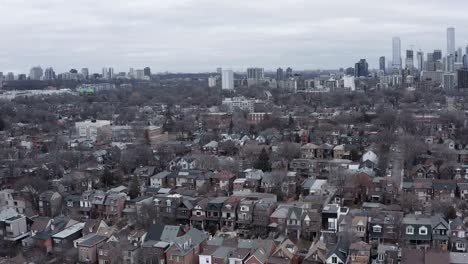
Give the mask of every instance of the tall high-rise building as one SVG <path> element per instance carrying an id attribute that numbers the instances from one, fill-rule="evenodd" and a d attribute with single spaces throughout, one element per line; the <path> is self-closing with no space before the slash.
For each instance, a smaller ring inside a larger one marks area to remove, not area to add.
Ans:
<path id="1" fill-rule="evenodd" d="M 386 63 L 385 56 L 381 56 L 379 59 L 379 70 L 383 71 L 385 74 Z"/>
<path id="2" fill-rule="evenodd" d="M 414 66 L 414 55 L 413 50 L 407 50 L 406 52 L 406 56 L 405 65 L 407 69 L 412 69 Z"/>
<path id="3" fill-rule="evenodd" d="M 221 75 L 222 73 L 222 68 L 220 67 L 219 66 L 216 70 L 217 73 Z"/>
<path id="4" fill-rule="evenodd" d="M 102 72 L 102 78 L 106 79 L 110 79 L 108 77 L 108 69 L 105 67 L 103 67 Z"/>
<path id="5" fill-rule="evenodd" d="M 463 62 L 463 54 L 462 47 L 460 47 L 456 50 L 455 55 L 455 62 Z"/>
<path id="6" fill-rule="evenodd" d="M 5 78 L 6 81 L 14 81 L 15 79 L 14 73 L 12 72 L 8 72 Z"/>
<path id="7" fill-rule="evenodd" d="M 3 72 L 0 72 L 0 82 L 4 80 L 4 77 Z"/>
<path id="8" fill-rule="evenodd" d="M 419 71 L 423 71 L 424 63 L 424 53 L 422 51 L 418 51 L 417 54 L 417 67 Z"/>
<path id="9" fill-rule="evenodd" d="M 52 67 L 48 68 L 47 67 L 44 73 L 44 79 L 47 80 L 54 80 L 56 77 L 56 75 Z"/>
<path id="10" fill-rule="evenodd" d="M 468 89 L 468 68 L 463 68 L 457 71 L 457 79 L 458 89 Z"/>
<path id="11" fill-rule="evenodd" d="M 434 50 L 433 53 L 433 60 L 434 62 L 439 61 L 443 60 L 442 59 L 442 51 L 440 50 Z"/>
<path id="12" fill-rule="evenodd" d="M 402 60 L 401 57 L 401 41 L 399 37 L 393 37 L 392 42 L 392 64 L 393 68 L 400 69 L 401 69 Z"/>
<path id="13" fill-rule="evenodd" d="M 454 54 L 450 54 L 446 57 L 445 62 L 445 71 L 451 73 L 449 72 L 454 72 L 455 59 L 455 55 Z"/>
<path id="14" fill-rule="evenodd" d="M 81 70 L 81 74 L 82 74 L 84 79 L 89 79 L 89 69 L 87 68 L 82 68 Z"/>
<path id="15" fill-rule="evenodd" d="M 447 28 L 447 55 L 451 55 L 449 54 L 455 55 L 455 28 L 451 27 Z"/>
<path id="16" fill-rule="evenodd" d="M 41 79 L 43 75 L 43 70 L 40 66 L 36 66 L 31 68 L 29 78 L 32 80 L 41 80 Z"/>
<path id="17" fill-rule="evenodd" d="M 222 70 L 222 89 L 227 90 L 233 90 L 234 88 L 234 74 L 232 70 Z"/>
<path id="18" fill-rule="evenodd" d="M 108 78 L 106 79 L 113 79 L 115 77 L 114 73 L 114 69 L 111 67 L 110 66 L 108 73 Z"/>
<path id="19" fill-rule="evenodd" d="M 355 64 L 355 77 L 367 77 L 368 75 L 368 64 L 365 59 L 361 59 L 360 61 Z"/>
<path id="20" fill-rule="evenodd" d="M 136 79 L 141 80 L 145 79 L 144 76 L 145 78 L 144 70 L 138 69 L 136 71 Z"/>
<path id="21" fill-rule="evenodd" d="M 247 79 L 254 80 L 260 80 L 264 79 L 264 69 L 262 68 L 247 68 Z"/>
<path id="22" fill-rule="evenodd" d="M 144 70 L 144 74 L 145 76 L 149 76 L 150 78 L 151 74 L 151 70 L 150 67 L 145 67 Z"/>
<path id="23" fill-rule="evenodd" d="M 132 79 L 136 78 L 136 76 L 134 68 L 130 68 L 128 74 L 128 78 Z"/>
<path id="24" fill-rule="evenodd" d="M 286 76 L 284 77 L 289 78 L 293 76 L 293 69 L 290 67 L 289 66 L 286 70 Z"/>
<path id="25" fill-rule="evenodd" d="M 455 86 L 455 73 L 444 73 L 443 78 L 443 82 L 442 84 L 444 89 L 447 90 L 452 90 Z"/>
<path id="26" fill-rule="evenodd" d="M 278 68 L 276 72 L 276 80 L 279 81 L 284 80 L 284 72 L 282 68 Z"/>

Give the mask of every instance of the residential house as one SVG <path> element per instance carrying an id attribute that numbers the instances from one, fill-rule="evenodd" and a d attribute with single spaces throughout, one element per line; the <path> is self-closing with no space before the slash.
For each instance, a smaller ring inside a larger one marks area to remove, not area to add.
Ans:
<path id="1" fill-rule="evenodd" d="M 330 204 L 326 206 L 325 206 L 322 211 L 322 233 L 331 233 L 335 234 L 340 231 L 339 230 L 339 225 L 343 217 L 347 215 L 349 211 L 349 208 L 345 207 L 340 207 L 339 205 L 335 204 Z"/>
<path id="2" fill-rule="evenodd" d="M 352 219 L 351 226 L 353 234 L 357 237 L 364 241 L 367 239 L 367 230 L 368 218 L 365 216 L 353 216 Z"/>
<path id="3" fill-rule="evenodd" d="M 398 246 L 390 244 L 379 244 L 377 248 L 377 255 L 376 264 L 377 264 L 398 263 L 399 259 L 399 250 Z"/>
<path id="4" fill-rule="evenodd" d="M 158 173 L 150 178 L 150 186 L 153 187 L 157 188 L 166 187 L 167 181 L 167 176 L 172 172 L 167 171 L 163 171 L 159 173 Z"/>
<path id="5" fill-rule="evenodd" d="M 268 234 L 268 227 L 270 223 L 270 215 L 274 212 L 276 205 L 276 203 L 268 200 L 266 199 L 259 199 L 255 204 L 253 212 L 253 220 L 252 224 L 255 228 L 252 230 L 258 231 L 259 234 Z"/>
<path id="6" fill-rule="evenodd" d="M 414 192 L 415 194 L 421 202 L 426 202 L 432 199 L 433 195 L 433 180 L 431 179 L 415 179 L 414 182 Z"/>
<path id="7" fill-rule="evenodd" d="M 58 192 L 50 191 L 46 191 L 42 193 L 41 193 L 39 197 L 39 214 L 42 216 L 47 216 L 52 217 L 56 216 L 60 213 L 61 209 L 62 201 L 62 197 Z"/>
<path id="8" fill-rule="evenodd" d="M 458 194 L 460 198 L 460 199 L 464 200 L 468 200 L 468 182 L 458 182 L 457 185 Z"/>
<path id="9" fill-rule="evenodd" d="M 340 241 L 331 247 L 326 256 L 326 260 L 325 263 L 328 264 L 342 264 L 346 263 L 349 247 L 346 243 L 341 240 Z"/>
<path id="10" fill-rule="evenodd" d="M 201 230 L 205 229 L 206 222 L 208 198 L 202 198 L 197 202 L 193 208 L 192 213 L 192 215 L 190 219 L 191 226 L 192 226 Z"/>
<path id="11" fill-rule="evenodd" d="M 313 241 L 315 238 L 319 236 L 321 229 L 321 215 L 318 211 L 317 209 L 303 209 L 301 221 L 301 229 L 300 234 L 302 238 Z"/>
<path id="12" fill-rule="evenodd" d="M 0 215 L 0 235 L 3 239 L 3 240 L 16 242 L 29 236 L 29 227 L 27 219 L 24 215 L 18 214 L 15 209 L 11 208 L 1 210 Z"/>
<path id="13" fill-rule="evenodd" d="M 63 253 L 65 252 L 74 246 L 74 241 L 79 238 L 82 237 L 82 229 L 84 228 L 85 224 L 86 223 L 77 223 L 68 227 L 67 227 L 61 231 L 52 235 L 54 250 L 57 253 Z"/>
<path id="14" fill-rule="evenodd" d="M 312 176 L 315 167 L 314 164 L 313 160 L 307 159 L 295 159 L 291 161 L 290 165 L 290 169 L 293 171 L 297 172 L 299 176 L 307 177 Z"/>
<path id="15" fill-rule="evenodd" d="M 173 243 L 166 251 L 167 264 L 198 264 L 198 256 L 201 252 L 202 246 L 206 243 L 208 236 L 203 232 L 197 229 L 191 228 L 184 236 L 178 237 L 173 240 Z"/>
<path id="16" fill-rule="evenodd" d="M 218 229 L 221 218 L 222 214 L 222 209 L 225 201 L 228 200 L 228 197 L 217 197 L 213 198 L 209 198 L 206 209 L 206 222 L 207 226 L 216 226 Z"/>
<path id="17" fill-rule="evenodd" d="M 371 248 L 372 246 L 363 241 L 358 242 L 351 243 L 349 247 L 349 250 L 348 259 L 346 263 L 353 264 L 368 264 L 370 260 L 371 254 Z"/>
<path id="18" fill-rule="evenodd" d="M 369 242 L 377 244 L 384 243 L 397 243 L 400 238 L 399 236 L 401 223 L 403 216 L 403 212 L 380 212 L 376 215 L 368 218 L 368 230 L 367 228 Z"/>
<path id="19" fill-rule="evenodd" d="M 244 199 L 239 202 L 239 204 L 237 208 L 237 232 L 238 230 L 240 236 L 247 235 L 249 235 L 253 221 L 253 215 L 254 207 L 256 202 L 257 201 L 248 199 Z"/>
<path id="20" fill-rule="evenodd" d="M 186 197 L 182 197 L 182 202 L 181 202 L 176 210 L 176 219 L 179 224 L 190 224 L 190 219 L 192 215 L 192 211 L 197 202 L 197 198 Z"/>
<path id="21" fill-rule="evenodd" d="M 152 166 L 142 166 L 138 167 L 134 170 L 133 175 L 134 176 L 138 177 L 139 181 L 143 183 L 147 186 L 150 182 L 150 178 L 155 174 L 156 167 Z"/>
<path id="22" fill-rule="evenodd" d="M 216 173 L 215 173 L 210 176 L 210 184 L 211 188 L 215 191 L 224 191 L 230 194 L 233 190 L 234 181 L 236 177 L 232 172 L 226 171 L 221 171 Z"/>
<path id="23" fill-rule="evenodd" d="M 231 253 L 228 259 L 228 263 L 230 264 L 234 264 L 245 263 L 245 261 L 250 254 L 250 249 L 246 248 L 237 248 Z"/>
<path id="24" fill-rule="evenodd" d="M 302 195 L 306 196 L 311 195 L 321 195 L 326 194 L 327 190 L 327 180 L 321 179 L 307 178 L 302 184 L 302 192 L 301 190 Z"/>
<path id="25" fill-rule="evenodd" d="M 239 197 L 232 196 L 224 202 L 221 212 L 221 230 L 230 231 L 234 231 L 236 226 L 236 219 L 238 207 L 240 199 Z"/>
<path id="26" fill-rule="evenodd" d="M 467 226 L 463 221 L 461 218 L 456 218 L 450 222 L 449 237 L 449 247 L 450 251 L 455 252 L 467 252 L 468 240 L 468 230 Z"/>
<path id="27" fill-rule="evenodd" d="M 291 240 L 287 239 L 281 243 L 271 255 L 268 259 L 267 263 L 277 263 L 294 264 L 298 264 L 299 262 L 299 249 Z"/>
<path id="28" fill-rule="evenodd" d="M 449 237 L 448 235 L 450 226 L 449 225 L 449 224 L 445 218 L 442 214 L 436 214 L 432 216 L 431 217 L 431 221 L 432 239 L 432 243 L 431 248 L 443 251 L 447 251 L 448 250 L 449 242 Z"/>
<path id="29" fill-rule="evenodd" d="M 410 246 L 421 249 L 426 249 L 430 247 L 432 239 L 431 237 L 432 231 L 432 221 L 430 216 L 410 214 L 405 216 L 402 220 L 401 227 L 401 238 L 403 242 L 406 246 Z"/>
<path id="30" fill-rule="evenodd" d="M 69 195 L 65 197 L 64 201 L 64 205 L 66 213 L 66 215 L 67 215 L 74 218 L 75 219 L 79 219 L 80 217 L 80 202 L 81 196 L 77 195 Z"/>
<path id="31" fill-rule="evenodd" d="M 450 201 L 454 198 L 456 194 L 457 184 L 455 181 L 451 180 L 439 180 L 435 179 L 433 182 L 433 198 L 442 201 Z"/>
<path id="32" fill-rule="evenodd" d="M 77 243 L 78 251 L 78 257 L 79 263 L 98 263 L 98 249 L 108 238 L 108 237 L 91 233 L 82 238 L 81 237 Z"/>
<path id="33" fill-rule="evenodd" d="M 219 145 L 217 141 L 212 141 L 202 146 L 202 148 L 201 149 L 203 153 L 217 154 L 219 149 L 218 146 Z"/>
<path id="34" fill-rule="evenodd" d="M 127 197 L 128 196 L 124 193 L 112 193 L 108 194 L 105 200 L 104 205 L 105 209 L 104 214 L 105 217 L 108 222 L 113 223 L 117 222 L 122 216 L 123 209 L 125 208 L 125 204 Z"/>
<path id="35" fill-rule="evenodd" d="M 316 145 L 311 143 L 309 143 L 302 146 L 301 147 L 301 155 L 302 159 L 313 159 L 317 158 L 317 149 L 320 147 Z"/>

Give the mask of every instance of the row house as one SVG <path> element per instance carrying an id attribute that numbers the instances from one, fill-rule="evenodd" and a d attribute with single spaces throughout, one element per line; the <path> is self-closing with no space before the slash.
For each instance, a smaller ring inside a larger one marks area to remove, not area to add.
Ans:
<path id="1" fill-rule="evenodd" d="M 448 246 L 448 232 L 449 226 L 447 221 L 441 215 L 427 216 L 410 214 L 412 215 L 407 215 L 403 218 L 401 226 L 401 239 L 405 245 L 420 248 L 424 248 L 426 249 L 431 247 L 440 249 L 441 250 L 447 250 Z"/>
<path id="2" fill-rule="evenodd" d="M 114 223 L 118 221 L 122 216 L 123 211 L 125 207 L 125 203 L 128 196 L 124 193 L 111 193 L 107 195 L 107 196 L 104 203 L 104 216 L 108 223 Z"/>
<path id="3" fill-rule="evenodd" d="M 450 200 L 456 196 L 457 192 L 457 183 L 451 180 L 427 179 L 415 179 L 414 182 L 408 182 L 404 183 L 404 191 L 413 193 L 417 196 L 420 201 L 426 202 L 432 199 L 436 199 L 444 201 Z"/>
<path id="4" fill-rule="evenodd" d="M 190 229 L 185 235 L 175 238 L 173 242 L 166 251 L 167 264 L 193 264 L 198 262 L 198 256 L 200 255 L 202 247 L 205 245 L 208 238 L 207 234 L 197 229 Z"/>
<path id="5" fill-rule="evenodd" d="M 246 191 L 255 192 L 259 189 L 260 185 L 260 180 L 244 178 L 238 178 L 233 181 L 233 190 L 234 192 L 241 191 Z"/>
<path id="6" fill-rule="evenodd" d="M 232 196 L 224 202 L 221 212 L 221 230 L 228 231 L 234 231 L 236 226 L 237 212 L 240 199 L 239 197 Z"/>
<path id="7" fill-rule="evenodd" d="M 396 243 L 399 241 L 400 227 L 403 216 L 403 212 L 381 212 L 376 215 L 368 218 L 368 225 L 367 229 L 368 235 L 368 241 L 373 244 L 390 243 Z M 358 233 L 362 233 L 363 232 L 362 228 L 357 227 L 355 228 L 359 228 Z"/>
<path id="8" fill-rule="evenodd" d="M 172 194 L 168 195 L 158 195 L 153 199 L 155 208 L 156 210 L 157 217 L 161 219 L 176 219 L 177 214 L 177 210 L 181 204 L 183 200 L 181 195 L 177 194 Z"/>
<path id="9" fill-rule="evenodd" d="M 422 164 L 419 164 L 413 168 L 410 174 L 411 174 L 412 177 L 416 179 L 416 178 L 423 179 L 421 178 L 429 179 L 435 179 L 438 173 L 437 167 L 433 164 L 426 165 Z"/>
<path id="10" fill-rule="evenodd" d="M 53 217 L 58 215 L 61 211 L 62 201 L 62 197 L 58 192 L 50 191 L 45 191 L 39 195 L 39 215 L 42 216 L 46 216 Z"/>
<path id="11" fill-rule="evenodd" d="M 196 169 L 197 167 L 197 163 L 195 158 L 191 157 L 178 157 L 169 162 L 169 170 L 173 171 L 182 169 L 183 170 L 189 170 Z"/>
<path id="12" fill-rule="evenodd" d="M 253 213 L 255 205 L 255 200 L 245 199 L 241 201 L 240 201 L 238 206 L 237 213 L 237 229 L 241 236 L 249 234 L 253 220 Z"/>
<path id="13" fill-rule="evenodd" d="M 461 218 L 457 218 L 453 220 L 452 220 L 449 225 L 449 247 L 450 251 L 455 252 L 463 252 L 463 253 L 467 252 L 468 246 L 467 248 L 468 242 L 468 228 L 467 226 Z"/>
<path id="14" fill-rule="evenodd" d="M 290 165 L 290 169 L 298 174 L 299 176 L 308 177 L 313 175 L 315 168 L 314 161 L 310 159 L 295 159 L 291 161 Z"/>
<path id="15" fill-rule="evenodd" d="M 227 171 L 221 171 L 210 175 L 209 179 L 212 190 L 216 191 L 224 191 L 230 193 L 233 191 L 234 182 L 236 178 L 236 175 L 231 172 Z"/>
<path id="16" fill-rule="evenodd" d="M 216 197 L 214 198 L 210 198 L 208 201 L 206 208 L 206 223 L 208 227 L 212 226 L 216 226 L 219 230 L 219 226 L 222 214 L 222 209 L 225 201 L 228 200 L 228 197 Z"/>

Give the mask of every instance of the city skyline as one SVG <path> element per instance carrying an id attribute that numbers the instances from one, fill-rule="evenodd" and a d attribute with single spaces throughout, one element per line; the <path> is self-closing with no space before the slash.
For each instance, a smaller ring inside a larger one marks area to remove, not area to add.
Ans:
<path id="1" fill-rule="evenodd" d="M 402 1 L 385 1 L 377 6 L 366 0 L 358 4 L 335 0 L 330 3 L 311 3 L 299 0 L 287 5 L 282 1 L 269 1 L 268 6 L 258 2 L 244 2 L 228 3 L 216 1 L 183 1 L 164 3 L 156 1 L 134 1 L 125 5 L 107 1 L 94 2 L 81 0 L 72 12 L 59 1 L 47 0 L 39 3 L 24 1 L 8 1 L 9 11 L 0 18 L 2 36 L 8 36 L 0 45 L 0 68 L 5 72 L 28 72 L 33 65 L 51 66 L 59 72 L 67 71 L 71 68 L 88 67 L 94 73 L 108 65 L 120 70 L 130 67 L 139 68 L 149 66 L 156 72 L 207 72 L 219 66 L 228 67 L 237 70 L 257 65 L 273 71 L 278 65 L 290 65 L 297 70 L 330 69 L 352 66 L 359 58 L 366 58 L 370 68 L 378 68 L 378 60 L 381 55 L 391 59 L 392 49 L 388 41 L 395 36 L 400 36 L 402 52 L 414 44 L 414 50 L 429 51 L 440 48 L 446 53 L 446 29 L 453 26 L 456 30 L 456 40 L 455 49 L 468 45 L 468 31 L 463 27 L 468 21 L 462 11 L 465 3 L 454 2 L 460 8 L 452 10 L 448 2 L 440 3 L 433 1 L 414 1 L 410 4 Z M 340 5 L 340 10 L 331 12 L 333 4 Z M 20 18 L 14 14 L 19 12 L 25 14 Z M 353 11 L 360 11 L 358 16 Z M 221 11 L 224 16 L 217 16 Z M 31 28 L 38 28 L 31 33 Z M 314 15 L 310 16 L 311 9 Z"/>

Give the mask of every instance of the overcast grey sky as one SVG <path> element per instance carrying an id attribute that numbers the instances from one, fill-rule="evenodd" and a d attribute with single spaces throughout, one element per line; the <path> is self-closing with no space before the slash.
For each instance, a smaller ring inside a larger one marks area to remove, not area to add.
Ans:
<path id="1" fill-rule="evenodd" d="M 413 44 L 415 50 L 446 49 L 446 26 L 456 27 L 456 45 L 464 47 L 468 44 L 468 1 L 460 0 L 320 0 L 99 0 L 0 0 L 0 71 L 28 72 L 32 65 L 52 66 L 59 72 L 74 68 L 89 67 L 92 72 L 99 72 L 103 66 L 113 66 L 116 71 L 127 71 L 129 67 L 140 68 L 148 65 L 155 71 L 183 71 L 187 72 L 212 71 L 219 66 L 241 69 L 250 66 L 259 66 L 268 69 L 291 66 L 295 69 L 327 69 L 351 66 L 361 58 L 366 58 L 372 67 L 376 67 L 379 55 L 391 56 L 391 36 L 400 36 L 402 41 L 402 53 Z"/>

